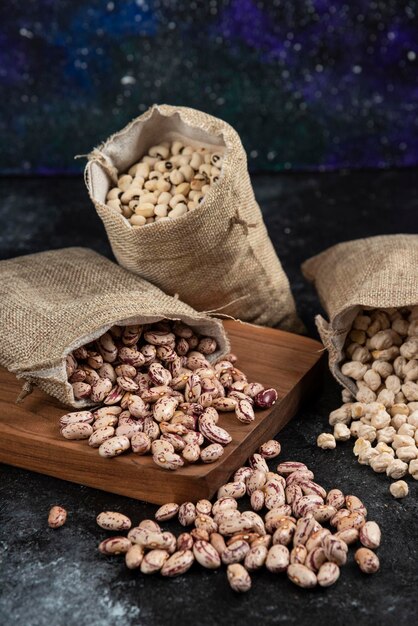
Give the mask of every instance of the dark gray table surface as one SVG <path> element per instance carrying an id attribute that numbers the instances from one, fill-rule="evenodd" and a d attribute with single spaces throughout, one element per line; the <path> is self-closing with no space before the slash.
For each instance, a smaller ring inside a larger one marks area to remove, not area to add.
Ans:
<path id="1" fill-rule="evenodd" d="M 327 371 L 312 398 L 306 400 L 293 421 L 280 433 L 283 459 L 297 459 L 310 465 L 318 481 L 328 488 L 336 486 L 365 500 L 370 516 L 382 527 L 381 572 L 370 577 L 360 574 L 352 558 L 335 586 L 325 590 L 304 591 L 291 585 L 284 576 L 261 572 L 254 574 L 252 592 L 238 596 L 227 587 L 224 570 L 211 572 L 195 566 L 186 576 L 171 580 L 129 572 L 120 558 L 104 558 L 97 553 L 97 543 L 107 534 L 95 525 L 95 515 L 104 509 L 122 510 L 136 521 L 153 515 L 154 506 L 3 465 L 0 471 L 0 626 L 155 626 L 165 624 L 242 624 L 294 624 L 298 626 L 339 623 L 344 626 L 359 625 L 415 624 L 418 620 L 418 527 L 417 484 L 410 484 L 410 497 L 397 502 L 388 492 L 388 478 L 356 463 L 351 442 L 339 445 L 335 451 L 320 451 L 315 444 L 316 436 L 326 428 L 328 412 L 340 404 L 340 390 Z M 289 276 L 300 313 L 312 336 L 316 335 L 312 317 L 321 309 L 313 289 L 304 280 L 299 269 L 301 261 L 339 241 L 371 235 L 417 231 L 418 222 L 418 171 L 402 171 L 253 176 L 253 183 L 274 245 Z M 81 178 L 0 179 L 0 257 L 6 258 L 42 250 L 77 245 L 87 246 L 111 257 L 103 226 L 88 201 Z M 68 524 L 58 531 L 47 529 L 46 518 L 50 505 L 60 503 L 69 510 Z"/>

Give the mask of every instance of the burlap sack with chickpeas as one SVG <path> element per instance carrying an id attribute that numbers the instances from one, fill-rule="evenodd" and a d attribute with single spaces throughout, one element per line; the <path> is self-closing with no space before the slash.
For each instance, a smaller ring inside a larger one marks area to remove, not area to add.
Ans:
<path id="1" fill-rule="evenodd" d="M 305 262 L 302 267 L 305 277 L 314 284 L 322 304 L 329 317 L 329 323 L 320 314 L 315 317 L 317 327 L 324 345 L 328 352 L 330 369 L 336 379 L 354 395 L 357 391 L 355 383 L 341 372 L 340 367 L 344 358 L 343 350 L 346 338 L 355 317 L 362 308 L 397 308 L 418 305 L 418 235 L 404 235 L 400 234 L 374 237 L 341 243 L 334 246 Z"/>
<path id="2" fill-rule="evenodd" d="M 72 388 L 67 379 L 66 356 L 75 349 L 98 338 L 112 326 L 151 323 L 165 319 L 182 320 L 200 333 L 215 338 L 219 348 L 209 359 L 216 359 L 229 351 L 229 343 L 221 322 L 196 311 L 179 300 L 166 295 L 161 290 L 89 249 L 77 248 L 68 248 L 24 256 L 0 262 L 0 322 L 2 330 L 0 342 L 0 364 L 26 381 L 22 396 L 30 392 L 32 385 L 37 386 L 64 403 L 77 408 L 89 405 L 91 401 L 75 400 Z"/>
<path id="3" fill-rule="evenodd" d="M 260 209 L 255 199 L 247 168 L 246 155 L 238 135 L 233 128 L 223 121 L 199 111 L 188 108 L 163 105 L 155 105 L 105 142 L 90 154 L 85 174 L 89 194 L 105 226 L 115 257 L 123 267 L 140 275 L 171 295 L 178 294 L 181 299 L 199 311 L 217 311 L 248 322 L 279 327 L 299 333 L 303 327 L 298 319 L 288 281 L 268 235 Z M 198 208 L 172 220 L 155 222 L 134 229 L 125 217 L 106 204 L 107 193 L 117 182 L 117 176 L 125 172 L 146 153 L 152 145 L 175 139 L 196 147 L 204 146 L 223 154 L 223 164 L 218 182 L 213 185 Z"/>

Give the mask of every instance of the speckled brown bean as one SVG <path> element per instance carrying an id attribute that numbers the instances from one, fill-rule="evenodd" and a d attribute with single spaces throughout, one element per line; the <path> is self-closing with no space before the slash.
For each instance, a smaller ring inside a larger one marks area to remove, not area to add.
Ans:
<path id="1" fill-rule="evenodd" d="M 254 470 L 259 470 L 266 473 L 269 472 L 269 468 L 265 460 L 261 454 L 255 453 L 248 460 L 250 467 Z"/>
<path id="2" fill-rule="evenodd" d="M 88 439 L 93 433 L 93 428 L 90 424 L 81 422 L 69 424 L 62 429 L 61 433 L 63 437 L 69 440 L 79 440 Z"/>
<path id="3" fill-rule="evenodd" d="M 139 528 L 142 528 L 148 530 L 152 532 L 161 533 L 161 528 L 158 523 L 153 520 L 149 519 L 144 519 L 138 524 Z"/>
<path id="4" fill-rule="evenodd" d="M 67 513 L 66 509 L 60 506 L 56 505 L 50 508 L 48 519 L 48 526 L 54 529 L 58 528 L 64 525 L 66 521 L 67 517 Z"/>
<path id="5" fill-rule="evenodd" d="M 161 452 L 153 455 L 153 461 L 160 467 L 164 469 L 173 471 L 184 465 L 184 461 L 178 454 L 171 452 Z"/>
<path id="6" fill-rule="evenodd" d="M 210 515 L 212 510 L 212 504 L 209 500 L 205 499 L 201 499 L 196 503 L 195 507 L 198 514 L 206 515 Z"/>
<path id="7" fill-rule="evenodd" d="M 117 512 L 108 511 L 104 511 L 99 514 L 96 518 L 96 523 L 102 528 L 106 530 L 110 530 L 114 531 L 119 530 L 128 530 L 131 528 L 132 524 L 131 520 L 127 516 Z"/>
<path id="8" fill-rule="evenodd" d="M 176 397 L 168 396 L 164 396 L 157 400 L 153 407 L 153 411 L 154 419 L 158 422 L 168 421 L 172 419 L 176 410 L 178 404 L 178 400 Z"/>
<path id="9" fill-rule="evenodd" d="M 336 508 L 337 510 L 342 508 L 345 507 L 345 498 L 343 492 L 338 489 L 333 489 L 328 492 L 326 499 L 326 503 Z"/>
<path id="10" fill-rule="evenodd" d="M 323 541 L 323 546 L 328 561 L 333 562 L 340 566 L 345 564 L 347 559 L 348 546 L 344 541 L 331 535 L 327 535 Z"/>
<path id="11" fill-rule="evenodd" d="M 249 591 L 251 587 L 251 579 L 246 569 L 239 563 L 229 564 L 227 568 L 227 576 L 229 584 L 232 590 L 236 592 L 241 593 Z"/>
<path id="12" fill-rule="evenodd" d="M 210 537 L 208 532 L 205 530 L 201 528 L 195 528 L 190 531 L 190 535 L 192 536 L 194 542 L 198 540 L 201 540 L 209 542 Z"/>
<path id="13" fill-rule="evenodd" d="M 320 523 L 328 522 L 336 513 L 338 511 L 333 506 L 326 504 L 320 505 L 315 509 L 312 512 L 313 517 Z"/>
<path id="14" fill-rule="evenodd" d="M 221 534 L 215 532 L 211 534 L 210 538 L 210 542 L 211 544 L 215 549 L 218 553 L 220 556 L 227 547 L 224 538 Z"/>
<path id="15" fill-rule="evenodd" d="M 279 573 L 285 571 L 289 565 L 290 555 L 288 548 L 284 545 L 276 544 L 271 547 L 268 552 L 266 559 L 265 565 L 268 570 L 273 573 Z"/>
<path id="16" fill-rule="evenodd" d="M 144 402 L 140 396 L 136 395 L 131 395 L 128 402 L 128 408 L 129 412 L 133 417 L 140 418 L 144 417 L 146 413 L 146 406 Z"/>
<path id="17" fill-rule="evenodd" d="M 151 544 L 156 539 L 160 539 L 161 532 L 148 528 L 138 526 L 133 528 L 129 531 L 127 536 L 129 540 L 133 543 L 138 544 L 144 547 L 149 547 L 150 542 Z M 154 545 L 153 547 L 158 547 Z"/>
<path id="18" fill-rule="evenodd" d="M 238 533 L 237 533 L 232 536 L 227 540 L 227 544 L 228 546 L 236 542 L 237 541 L 245 541 L 251 546 L 254 541 L 260 537 L 261 536 L 257 533 L 253 532 L 242 531 Z"/>
<path id="19" fill-rule="evenodd" d="M 336 511 L 338 512 L 331 518 L 329 522 L 331 526 L 336 527 L 340 521 L 342 519 L 345 517 L 350 515 L 350 511 L 346 508 L 342 508 Z"/>
<path id="20" fill-rule="evenodd" d="M 182 451 L 186 445 L 183 439 L 179 434 L 171 432 L 164 432 L 163 424 L 166 424 L 166 422 L 163 422 L 160 427 L 162 434 L 160 440 L 167 441 L 173 445 L 174 451 L 178 453 Z"/>
<path id="21" fill-rule="evenodd" d="M 194 523 L 196 518 L 196 512 L 195 505 L 191 502 L 184 502 L 179 508 L 178 513 L 178 517 L 179 521 L 182 526 L 188 526 Z"/>
<path id="22" fill-rule="evenodd" d="M 197 540 L 194 544 L 193 549 L 193 553 L 196 560 L 199 564 L 208 569 L 218 569 L 221 565 L 221 560 L 220 556 L 214 547 L 207 541 Z"/>
<path id="23" fill-rule="evenodd" d="M 228 497 L 221 497 L 217 499 L 214 503 L 212 507 L 212 513 L 215 517 L 219 513 L 224 512 L 231 509 L 238 509 L 238 503 L 234 498 L 226 496 Z"/>
<path id="24" fill-rule="evenodd" d="M 192 550 L 194 542 L 194 540 L 191 534 L 186 532 L 180 534 L 177 539 L 177 551 L 179 551 Z"/>
<path id="25" fill-rule="evenodd" d="M 162 439 L 157 439 L 152 442 L 151 449 L 153 455 L 161 454 L 165 452 L 174 452 L 174 448 L 172 444 L 169 442 Z"/>
<path id="26" fill-rule="evenodd" d="M 278 473 L 284 476 L 288 476 L 296 471 L 304 470 L 302 471 L 308 470 L 307 466 L 303 463 L 294 461 L 287 461 L 279 464 L 276 469 Z"/>
<path id="27" fill-rule="evenodd" d="M 235 413 L 238 420 L 243 423 L 247 424 L 254 421 L 255 417 L 254 410 L 252 404 L 249 400 L 245 399 L 239 399 L 237 405 L 235 409 Z"/>
<path id="28" fill-rule="evenodd" d="M 164 564 L 161 570 L 161 574 L 164 576 L 173 577 L 184 574 L 192 565 L 194 561 L 194 553 L 190 550 L 181 550 L 183 551 L 178 551 L 171 555 Z"/>
<path id="29" fill-rule="evenodd" d="M 152 444 L 150 437 L 146 433 L 142 432 L 137 432 L 132 436 L 131 440 L 131 444 L 132 452 L 139 455 L 143 455 L 147 453 L 151 448 L 151 442 Z"/>
<path id="30" fill-rule="evenodd" d="M 312 551 L 308 552 L 304 565 L 308 567 L 313 571 L 317 572 L 322 565 L 322 564 L 326 562 L 327 560 L 324 549 L 321 547 L 315 547 Z"/>
<path id="31" fill-rule="evenodd" d="M 143 559 L 144 554 L 144 550 L 142 546 L 138 544 L 133 544 L 128 550 L 125 555 L 125 563 L 128 569 L 135 569 L 139 568 Z"/>
<path id="32" fill-rule="evenodd" d="M 246 487 L 245 483 L 233 482 L 224 485 L 220 487 L 217 493 L 217 498 L 219 499 L 223 497 L 231 497 L 236 499 L 244 496 L 246 492 Z"/>
<path id="33" fill-rule="evenodd" d="M 200 446 L 196 443 L 188 443 L 183 449 L 182 453 L 182 457 L 189 463 L 194 463 L 199 460 L 201 451 Z"/>
<path id="34" fill-rule="evenodd" d="M 365 521 L 365 517 L 361 513 L 357 511 L 352 511 L 349 515 L 344 517 L 337 522 L 337 531 L 348 529 L 346 528 L 353 528 L 360 529 L 364 525 Z"/>
<path id="35" fill-rule="evenodd" d="M 336 563 L 330 562 L 326 562 L 321 565 L 317 574 L 317 580 L 319 585 L 323 587 L 328 587 L 334 584 L 338 579 L 340 575 L 340 569 Z"/>
<path id="36" fill-rule="evenodd" d="M 317 582 L 317 578 L 314 572 L 307 567 L 301 564 L 290 564 L 287 570 L 287 574 L 290 581 L 302 588 L 312 588 L 316 586 Z"/>
<path id="37" fill-rule="evenodd" d="M 113 417 L 118 417 L 122 412 L 122 408 L 119 406 L 105 406 L 100 408 L 93 411 L 93 415 L 95 420 L 99 419 L 99 418 L 112 416 Z"/>
<path id="38" fill-rule="evenodd" d="M 152 574 L 160 571 L 164 564 L 169 558 L 169 554 L 166 550 L 160 549 L 153 549 L 146 553 L 142 560 L 140 565 L 141 573 L 146 574 Z"/>
<path id="39" fill-rule="evenodd" d="M 132 545 L 131 541 L 127 538 L 122 536 L 117 536 L 106 539 L 99 544 L 99 551 L 103 554 L 110 555 L 114 555 L 126 553 L 130 549 Z"/>
<path id="40" fill-rule="evenodd" d="M 261 535 L 265 535 L 266 531 L 264 522 L 261 516 L 256 513 L 252 511 L 244 511 L 241 516 L 241 519 L 245 521 L 247 524 L 246 530 L 255 532 Z"/>
<path id="41" fill-rule="evenodd" d="M 295 530 L 296 526 L 293 522 L 289 521 L 285 521 L 281 523 L 275 531 L 273 535 L 272 541 L 274 545 L 279 544 L 287 546 L 291 543 Z"/>
<path id="42" fill-rule="evenodd" d="M 139 433 L 142 435 L 144 434 L 142 431 L 142 424 L 133 420 L 129 420 L 131 419 L 127 417 L 126 421 L 120 421 L 118 426 L 115 431 L 115 436 L 126 436 L 131 441 L 132 437 Z"/>
<path id="43" fill-rule="evenodd" d="M 111 425 L 106 427 L 100 428 L 94 431 L 90 437 L 89 436 L 88 445 L 94 448 L 98 448 L 103 443 L 115 435 L 115 430 Z"/>
<path id="44" fill-rule="evenodd" d="M 281 449 L 281 446 L 279 442 L 275 440 L 269 440 L 260 446 L 259 453 L 265 458 L 269 459 L 277 457 L 280 453 Z"/>
<path id="45" fill-rule="evenodd" d="M 261 546 L 265 546 L 268 550 L 270 548 L 272 539 L 271 535 L 267 534 L 266 535 L 259 537 L 255 539 L 251 542 L 251 547 Z"/>
<path id="46" fill-rule="evenodd" d="M 100 445 L 99 450 L 99 455 L 105 458 L 111 458 L 119 455 L 126 451 L 130 449 L 130 440 L 125 436 L 120 436 L 108 439 Z"/>
<path id="47" fill-rule="evenodd" d="M 376 554 L 367 548 L 359 548 L 355 553 L 354 557 L 356 562 L 363 573 L 370 574 L 376 573 L 379 569 L 380 565 L 379 560 Z"/>
<path id="48" fill-rule="evenodd" d="M 85 410 L 87 411 L 81 411 L 71 412 L 64 415 L 60 417 L 59 422 L 61 429 L 69 425 L 69 424 L 80 423 L 86 423 L 90 424 L 94 421 L 94 416 L 91 411 Z"/>
<path id="49" fill-rule="evenodd" d="M 236 482 L 247 482 L 247 481 L 250 477 L 252 475 L 253 471 L 250 467 L 244 466 L 237 469 L 233 477 L 233 481 Z"/>
<path id="50" fill-rule="evenodd" d="M 298 483 L 302 490 L 305 495 L 317 495 L 321 497 L 321 498 L 325 500 L 327 493 L 325 489 L 320 485 L 316 483 L 312 480 L 302 480 Z"/>
<path id="51" fill-rule="evenodd" d="M 367 510 L 366 508 L 360 499 L 356 496 L 352 495 L 349 495 L 345 497 L 345 501 L 346 507 L 349 511 L 361 513 L 364 517 L 367 517 Z"/>
<path id="52" fill-rule="evenodd" d="M 95 432 L 102 429 L 110 427 L 114 428 L 118 423 L 118 416 L 114 415 L 104 415 L 98 418 L 97 418 L 93 424 L 93 431 Z"/>
<path id="53" fill-rule="evenodd" d="M 213 532 L 218 532 L 218 526 L 215 520 L 209 515 L 201 514 L 197 514 L 195 521 L 196 528 L 205 529 L 209 534 Z"/>
<path id="54" fill-rule="evenodd" d="M 323 540 L 327 535 L 331 534 L 330 530 L 324 528 L 320 528 L 312 533 L 306 543 L 306 547 L 309 552 L 314 549 L 322 545 Z"/>
<path id="55" fill-rule="evenodd" d="M 112 382 L 108 378 L 103 379 L 101 378 L 93 383 L 91 387 L 91 391 L 90 398 L 93 403 L 101 403 L 110 392 L 113 386 Z"/>
<path id="56" fill-rule="evenodd" d="M 224 551 L 221 556 L 222 562 L 225 564 L 237 563 L 242 561 L 245 557 L 248 552 L 249 552 L 250 548 L 249 544 L 245 541 L 241 540 L 237 540 L 229 545 L 227 547 Z"/>
<path id="57" fill-rule="evenodd" d="M 323 499 L 319 496 L 315 495 L 306 495 L 294 502 L 292 506 L 293 513 L 298 517 L 303 517 L 314 511 L 318 506 L 324 503 Z"/>
<path id="58" fill-rule="evenodd" d="M 87 383 L 83 382 L 77 382 L 72 384 L 73 394 L 74 392 L 74 397 L 78 400 L 82 399 L 87 398 L 90 396 L 91 390 L 91 385 Z"/>
<path id="59" fill-rule="evenodd" d="M 285 492 L 286 502 L 291 505 L 303 496 L 303 492 L 298 484 L 295 483 L 290 485 L 285 488 Z"/>
<path id="60" fill-rule="evenodd" d="M 375 549 L 380 546 L 381 538 L 381 533 L 380 528 L 377 523 L 372 521 L 368 521 L 360 528 L 359 535 L 360 540 L 363 545 L 367 548 L 371 549 Z"/>
<path id="61" fill-rule="evenodd" d="M 359 538 L 359 532 L 357 529 L 353 528 L 349 528 L 349 529 L 342 530 L 335 533 L 334 536 L 342 540 L 348 545 L 350 545 L 356 542 Z"/>
<path id="62" fill-rule="evenodd" d="M 308 553 L 306 546 L 299 544 L 292 549 L 290 553 L 290 563 L 293 564 L 304 564 L 305 561 Z"/>
<path id="63" fill-rule="evenodd" d="M 246 555 L 244 560 L 244 564 L 245 568 L 249 571 L 255 571 L 263 567 L 265 563 L 267 556 L 268 552 L 268 548 L 263 545 L 258 545 L 256 546 L 252 546 L 250 550 Z"/>
<path id="64" fill-rule="evenodd" d="M 291 521 L 296 522 L 296 519 L 291 516 L 291 511 L 289 505 L 284 505 L 283 507 L 279 507 L 268 512 L 265 517 L 265 528 L 268 533 L 272 533 L 285 521 Z"/>
<path id="65" fill-rule="evenodd" d="M 224 449 L 223 446 L 217 443 L 214 443 L 201 450 L 200 454 L 200 458 L 202 462 L 207 464 L 217 462 L 215 461 L 219 460 L 224 453 Z"/>
<path id="66" fill-rule="evenodd" d="M 179 510 L 179 505 L 175 503 L 167 503 L 162 506 L 156 511 L 155 516 L 156 521 L 167 521 L 171 519 L 176 516 Z"/>
<path id="67" fill-rule="evenodd" d="M 297 522 L 293 540 L 294 545 L 302 544 L 306 544 L 310 536 L 315 532 L 320 529 L 319 523 L 312 517 L 301 517 Z"/>
<path id="68" fill-rule="evenodd" d="M 298 484 L 304 481 L 308 480 L 312 480 L 314 476 L 310 470 L 306 469 L 301 469 L 293 472 L 286 477 L 286 486 L 290 486 L 292 484 Z"/>
<path id="69" fill-rule="evenodd" d="M 214 421 L 210 418 L 206 410 L 199 418 L 199 429 L 202 434 L 206 439 L 212 443 L 216 443 L 225 446 L 229 444 L 232 440 L 231 435 L 224 429 L 216 425 Z"/>
<path id="70" fill-rule="evenodd" d="M 263 509 L 264 505 L 265 498 L 264 493 L 262 490 L 258 489 L 251 494 L 250 500 L 251 506 L 254 511 L 259 511 Z"/>
<path id="71" fill-rule="evenodd" d="M 233 398 L 220 397 L 214 399 L 212 403 L 212 407 L 221 412 L 226 412 L 235 411 L 237 404 L 237 400 Z"/>
<path id="72" fill-rule="evenodd" d="M 276 507 L 284 505 L 286 501 L 285 496 L 285 492 L 282 484 L 274 480 L 269 480 L 263 488 L 265 499 L 264 503 L 266 508 L 270 510 Z"/>
<path id="73" fill-rule="evenodd" d="M 247 490 L 247 494 L 251 496 L 254 491 L 258 490 L 262 490 L 267 481 L 266 474 L 264 471 L 259 470 L 251 470 L 252 473 L 247 478 L 245 482 Z"/>

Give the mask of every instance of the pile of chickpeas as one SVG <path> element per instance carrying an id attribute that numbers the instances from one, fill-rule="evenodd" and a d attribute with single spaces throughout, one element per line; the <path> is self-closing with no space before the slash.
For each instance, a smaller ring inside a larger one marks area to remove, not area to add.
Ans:
<path id="1" fill-rule="evenodd" d="M 354 399 L 348 390 L 343 391 L 343 405 L 330 413 L 329 421 L 334 433 L 321 433 L 317 440 L 318 446 L 324 449 L 336 448 L 336 441 L 345 441 L 355 437 L 354 453 L 360 464 L 369 465 L 375 472 L 384 473 L 396 481 L 390 485 L 390 493 L 398 499 L 408 495 L 409 489 L 407 482 L 401 479 L 409 474 L 413 479 L 418 480 L 418 306 L 413 307 L 363 310 L 355 318 L 344 347 L 345 361 L 341 367 L 341 373 L 354 381 L 358 390 Z"/>
<path id="2" fill-rule="evenodd" d="M 118 178 L 118 185 L 108 191 L 106 202 L 108 206 L 124 216 L 134 229 L 154 222 L 171 220 L 182 216 L 198 207 L 212 186 L 220 179 L 223 156 L 220 152 L 211 151 L 205 147 L 194 147 L 179 141 L 164 142 L 149 149 L 148 154 L 144 156 L 125 173 Z"/>

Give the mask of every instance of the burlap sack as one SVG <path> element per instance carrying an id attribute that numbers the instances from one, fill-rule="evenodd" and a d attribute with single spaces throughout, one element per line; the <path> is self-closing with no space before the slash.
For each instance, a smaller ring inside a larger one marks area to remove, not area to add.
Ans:
<path id="1" fill-rule="evenodd" d="M 343 349 L 346 338 L 354 319 L 362 307 L 383 308 L 411 306 L 418 304 L 418 235 L 390 235 L 357 240 L 339 244 L 308 260 L 301 267 L 306 278 L 314 283 L 323 306 L 329 317 L 329 323 L 320 315 L 316 315 L 316 324 L 322 340 L 329 354 L 329 366 L 335 378 L 355 395 L 357 389 L 354 382 L 341 373 L 340 366 L 343 360 Z"/>
<path id="2" fill-rule="evenodd" d="M 199 311 L 217 310 L 242 320 L 263 325 L 278 325 L 286 330 L 299 331 L 303 328 L 296 315 L 295 306 L 287 278 L 277 257 L 265 227 L 260 209 L 255 199 L 247 169 L 246 155 L 238 135 L 230 125 L 218 119 L 193 109 L 163 105 L 155 105 L 91 153 L 86 169 L 86 182 L 90 196 L 106 228 L 114 254 L 122 266 L 140 275 L 170 294 L 179 294 L 179 298 Z M 220 181 L 210 189 L 200 207 L 173 221 L 153 223 L 134 230 L 125 218 L 105 204 L 108 190 L 115 185 L 118 173 L 126 172 L 152 145 L 176 139 L 185 140 L 189 145 L 206 146 L 225 153 Z"/>
<path id="3" fill-rule="evenodd" d="M 71 385 L 66 380 L 65 357 L 69 352 L 99 337 L 114 324 L 138 324 L 155 322 L 165 318 L 183 321 L 204 335 L 212 336 L 217 340 L 219 349 L 211 358 L 216 359 L 229 351 L 229 343 L 221 322 L 197 312 L 179 300 L 166 295 L 156 287 L 139 277 L 132 274 L 93 251 L 81 248 L 70 248 L 20 257 L 0 262 L 0 322 L 2 330 L 0 344 L 0 364 L 30 384 L 38 386 L 64 403 L 77 408 L 91 404 L 85 400 L 75 401 Z"/>

